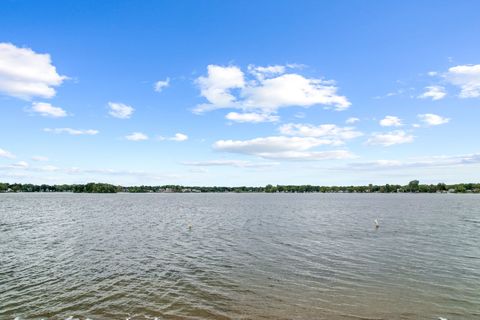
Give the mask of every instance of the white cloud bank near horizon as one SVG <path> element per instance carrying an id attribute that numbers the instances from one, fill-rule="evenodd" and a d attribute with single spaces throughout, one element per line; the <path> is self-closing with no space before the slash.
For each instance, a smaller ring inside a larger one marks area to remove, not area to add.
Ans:
<path id="1" fill-rule="evenodd" d="M 347 164 L 343 169 L 349 169 L 353 168 L 355 169 L 372 170 L 385 169 L 383 170 L 393 169 L 416 168 L 454 166 L 465 165 L 480 164 L 480 153 L 474 153 L 472 154 L 455 155 L 445 156 L 436 156 L 419 158 L 407 160 L 378 160 L 366 162 L 359 162 Z M 343 168 L 335 168 L 339 170 Z"/>
<path id="2" fill-rule="evenodd" d="M 338 145 L 338 141 L 334 139 L 309 137 L 296 137 L 274 136 L 257 138 L 247 140 L 218 140 L 213 145 L 213 149 L 218 151 L 256 156 L 261 158 L 268 159 L 300 161 L 305 160 L 320 160 L 343 159 L 354 158 L 353 154 L 346 150 L 312 151 L 315 147 L 328 145 L 333 146 Z"/>
<path id="3" fill-rule="evenodd" d="M 261 168 L 275 166 L 280 164 L 277 162 L 257 162 L 242 160 L 229 160 L 223 159 L 225 160 L 218 160 L 196 161 L 185 161 L 181 163 L 188 166 L 208 167 L 221 166 L 243 168 Z"/>

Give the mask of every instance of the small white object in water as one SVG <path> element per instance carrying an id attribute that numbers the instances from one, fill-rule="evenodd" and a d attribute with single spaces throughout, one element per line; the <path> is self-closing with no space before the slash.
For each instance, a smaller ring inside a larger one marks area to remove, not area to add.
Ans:
<path id="1" fill-rule="evenodd" d="M 442 317 L 438 317 L 438 320 L 449 320 L 446 318 Z"/>
<path id="2" fill-rule="evenodd" d="M 374 220 L 375 226 L 377 228 L 379 228 L 379 224 L 377 219 Z"/>

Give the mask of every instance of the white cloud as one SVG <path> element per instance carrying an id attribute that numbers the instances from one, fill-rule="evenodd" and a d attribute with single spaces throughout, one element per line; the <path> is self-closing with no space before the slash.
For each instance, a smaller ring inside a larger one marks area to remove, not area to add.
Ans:
<path id="1" fill-rule="evenodd" d="M 66 133 L 72 135 L 95 135 L 99 133 L 99 131 L 97 130 L 89 129 L 85 130 L 68 128 L 45 128 L 44 130 L 45 132 L 49 132 L 57 134 Z"/>
<path id="2" fill-rule="evenodd" d="M 439 100 L 444 98 L 447 94 L 444 87 L 440 86 L 429 86 L 425 87 L 425 92 L 419 96 L 417 97 L 423 99 L 430 98 L 433 100 Z"/>
<path id="3" fill-rule="evenodd" d="M 282 65 L 266 66 L 268 67 L 250 65 L 248 67 L 248 71 L 256 77 L 262 80 L 268 77 L 271 77 L 276 75 L 285 73 L 286 69 L 286 67 Z"/>
<path id="4" fill-rule="evenodd" d="M 42 116 L 47 117 L 59 118 L 60 117 L 65 117 L 67 116 L 67 112 L 63 109 L 59 107 L 52 106 L 50 103 L 40 102 L 34 102 L 32 105 L 31 111 L 37 113 L 38 113 Z"/>
<path id="5" fill-rule="evenodd" d="M 179 142 L 188 140 L 188 136 L 182 133 L 176 133 L 174 137 L 173 137 L 169 139 L 173 141 L 177 141 Z"/>
<path id="6" fill-rule="evenodd" d="M 279 127 L 279 131 L 284 135 L 294 136 L 313 137 L 317 138 L 321 137 L 326 138 L 331 140 L 333 145 L 338 145 L 343 144 L 344 140 L 349 140 L 363 135 L 363 133 L 355 130 L 351 127 L 339 127 L 334 124 L 313 125 L 309 124 L 298 124 L 288 123 L 290 124 L 285 124 Z"/>
<path id="7" fill-rule="evenodd" d="M 245 168 L 271 167 L 279 164 L 276 162 L 256 162 L 241 160 L 208 160 L 210 161 L 187 162 L 183 162 L 184 165 L 193 166 L 205 167 L 214 166 L 227 166 Z"/>
<path id="8" fill-rule="evenodd" d="M 143 133 L 139 132 L 134 132 L 129 135 L 125 136 L 126 139 L 130 141 L 144 141 L 149 139 L 147 135 Z"/>
<path id="9" fill-rule="evenodd" d="M 441 116 L 434 114 L 420 114 L 419 113 L 418 118 L 426 124 L 430 126 L 434 126 L 444 124 L 449 122 L 450 120 L 449 118 L 445 118 Z"/>
<path id="10" fill-rule="evenodd" d="M 225 67 L 214 65 L 207 66 L 208 74 L 206 77 L 202 76 L 196 79 L 196 82 L 199 86 L 201 91 L 201 95 L 207 99 L 212 104 L 210 105 L 198 106 L 198 112 L 206 111 L 229 106 L 236 101 L 235 96 L 231 94 L 231 90 L 237 88 L 243 88 L 245 85 L 244 74 L 238 67 L 234 66 Z"/>
<path id="11" fill-rule="evenodd" d="M 51 64 L 50 54 L 39 54 L 28 48 L 20 48 L 10 43 L 0 43 L 0 92 L 10 96 L 28 100 L 33 97 L 52 98 L 56 93 L 54 87 L 61 85 L 66 78 L 58 74 L 55 67 Z"/>
<path id="12" fill-rule="evenodd" d="M 168 77 L 164 80 L 162 80 L 155 82 L 154 86 L 154 90 L 157 92 L 160 92 L 165 88 L 169 87 L 170 83 L 170 79 Z"/>
<path id="13" fill-rule="evenodd" d="M 389 127 L 394 126 L 396 127 L 401 126 L 403 125 L 401 119 L 395 116 L 386 116 L 384 119 L 380 120 L 379 124 L 384 127 Z"/>
<path id="14" fill-rule="evenodd" d="M 209 103 L 198 105 L 193 111 L 198 113 L 224 108 L 233 108 L 258 112 L 267 114 L 276 112 L 279 108 L 297 106 L 307 108 L 316 105 L 322 105 L 341 110 L 348 108 L 351 104 L 346 97 L 337 94 L 338 89 L 333 81 L 305 77 L 295 73 L 282 73 L 286 70 L 280 66 L 260 67 L 249 67 L 250 72 L 256 75 L 254 79 L 245 79 L 245 74 L 236 66 L 225 67 L 214 65 L 208 65 L 208 76 L 199 77 L 196 81 L 201 90 L 201 95 L 207 99 Z"/>
<path id="15" fill-rule="evenodd" d="M 310 151 L 312 148 L 323 145 L 336 145 L 335 141 L 328 139 L 322 139 L 311 137 L 298 137 L 272 136 L 271 137 L 259 138 L 248 140 L 219 140 L 214 143 L 213 148 L 218 151 L 235 153 L 253 155 L 268 159 L 303 160 L 343 159 L 354 156 L 349 152 L 344 150 L 322 151 Z"/>
<path id="16" fill-rule="evenodd" d="M 30 166 L 29 165 L 26 161 L 20 161 L 16 163 L 10 165 L 9 168 L 18 169 L 26 169 Z"/>
<path id="17" fill-rule="evenodd" d="M 347 124 L 354 124 L 360 121 L 360 119 L 355 117 L 351 117 L 349 118 L 344 122 Z"/>
<path id="18" fill-rule="evenodd" d="M 389 92 L 386 94 L 378 96 L 375 96 L 374 99 L 382 99 L 390 97 L 395 96 L 403 95 L 406 91 L 405 89 L 397 89 L 396 91 L 390 92 Z"/>
<path id="19" fill-rule="evenodd" d="M 34 161 L 40 161 L 38 162 L 42 161 L 40 162 L 48 161 L 49 159 L 48 157 L 42 156 L 33 156 L 31 159 Z"/>
<path id="20" fill-rule="evenodd" d="M 237 122 L 243 123 L 248 122 L 252 123 L 271 122 L 275 122 L 279 121 L 279 116 L 269 114 L 257 113 L 245 113 L 229 112 L 225 117 L 226 119 Z"/>
<path id="21" fill-rule="evenodd" d="M 109 112 L 110 115 L 116 118 L 125 119 L 126 119 L 130 118 L 133 113 L 135 109 L 132 107 L 122 103 L 109 102 L 108 104 L 110 109 Z"/>
<path id="22" fill-rule="evenodd" d="M 0 157 L 3 158 L 8 158 L 12 159 L 16 157 L 10 152 L 1 148 L 0 149 Z"/>
<path id="23" fill-rule="evenodd" d="M 407 132 L 400 130 L 396 130 L 398 131 L 394 131 L 386 133 L 375 133 L 367 140 L 367 144 L 373 145 L 390 146 L 398 144 L 410 143 L 414 141 L 414 136 L 406 133 Z"/>
<path id="24" fill-rule="evenodd" d="M 353 168 L 358 169 L 374 170 L 385 169 L 396 169 L 420 167 L 432 167 L 453 166 L 475 164 L 480 163 L 480 152 L 475 154 L 456 155 L 444 156 L 439 156 L 419 158 L 406 161 L 392 160 L 379 160 L 367 162 L 358 162 L 349 164 L 345 169 L 349 169 Z"/>
<path id="25" fill-rule="evenodd" d="M 429 76 L 437 76 L 438 74 L 439 73 L 435 71 L 431 71 L 427 73 Z"/>
<path id="26" fill-rule="evenodd" d="M 255 85 L 249 85 L 242 90 L 242 94 L 245 98 L 243 102 L 244 107 L 249 108 L 275 111 L 279 108 L 293 106 L 308 107 L 319 104 L 333 107 L 338 110 L 343 110 L 349 107 L 350 103 L 346 97 L 337 95 L 337 88 L 329 81 L 318 79 L 312 79 L 306 78 L 298 74 L 284 74 L 274 78 L 266 79 Z"/>
<path id="27" fill-rule="evenodd" d="M 445 78 L 452 84 L 461 88 L 459 96 L 461 98 L 473 98 L 480 97 L 480 64 L 476 65 L 460 65 L 453 67 L 449 68 L 447 74 L 446 72 Z"/>
<path id="28" fill-rule="evenodd" d="M 166 140 L 180 142 L 188 140 L 188 135 L 181 133 L 177 133 L 172 137 L 166 137 L 160 136 L 156 138 L 161 141 L 162 141 Z"/>

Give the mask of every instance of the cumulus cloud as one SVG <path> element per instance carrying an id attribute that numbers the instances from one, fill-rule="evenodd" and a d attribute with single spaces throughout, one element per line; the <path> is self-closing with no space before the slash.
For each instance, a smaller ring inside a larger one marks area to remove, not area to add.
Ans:
<path id="1" fill-rule="evenodd" d="M 269 114 L 274 113 L 280 108 L 285 107 L 297 106 L 306 108 L 316 105 L 320 105 L 341 110 L 348 108 L 351 104 L 346 97 L 337 94 L 338 89 L 333 81 L 314 78 L 307 78 L 297 73 L 285 73 L 285 68 L 280 66 L 260 67 L 249 66 L 249 72 L 255 74 L 254 78 L 247 78 L 238 66 L 225 67 L 211 64 L 207 68 L 207 76 L 202 76 L 195 80 L 201 91 L 201 95 L 209 102 L 197 106 L 193 112 L 200 113 L 222 108 L 233 108 Z"/>
<path id="2" fill-rule="evenodd" d="M 384 127 L 389 127 L 394 126 L 396 127 L 401 126 L 403 125 L 401 119 L 395 116 L 386 116 L 384 119 L 380 120 L 379 124 Z"/>
<path id="3" fill-rule="evenodd" d="M 176 133 L 174 137 L 170 138 L 170 140 L 175 141 L 184 141 L 188 140 L 188 136 L 186 134 L 180 133 Z"/>
<path id="4" fill-rule="evenodd" d="M 259 66 L 249 65 L 247 70 L 257 78 L 262 80 L 266 78 L 266 77 L 270 77 L 276 75 L 285 73 L 286 70 L 286 66 L 281 65 L 267 66 Z"/>
<path id="5" fill-rule="evenodd" d="M 226 119 L 237 122 L 244 123 L 248 122 L 249 123 L 273 122 L 275 122 L 279 121 L 279 116 L 274 115 L 270 114 L 258 113 L 245 113 L 229 112 L 225 117 Z"/>
<path id="6" fill-rule="evenodd" d="M 269 167 L 274 166 L 279 164 L 276 162 L 256 162 L 241 160 L 211 160 L 207 161 L 200 161 L 196 162 L 192 161 L 183 162 L 184 165 L 193 166 L 205 167 L 216 166 L 226 166 L 244 168 L 250 168 Z"/>
<path id="7" fill-rule="evenodd" d="M 144 141 L 149 139 L 149 138 L 146 134 L 139 132 L 134 132 L 124 137 L 130 141 Z"/>
<path id="8" fill-rule="evenodd" d="M 155 82 L 154 86 L 154 90 L 157 92 L 160 92 L 164 90 L 162 89 L 169 87 L 170 83 L 170 78 L 167 77 L 165 80 L 162 80 Z"/>
<path id="9" fill-rule="evenodd" d="M 166 140 L 180 142 L 188 140 L 188 135 L 181 133 L 177 133 L 172 137 L 166 137 L 160 136 L 159 135 L 158 140 Z"/>
<path id="10" fill-rule="evenodd" d="M 459 87 L 461 91 L 460 90 L 459 98 L 475 98 L 480 97 L 480 64 L 475 65 L 460 65 L 453 67 L 449 68 L 447 74 L 446 72 L 445 78 L 452 84 Z"/>
<path id="11" fill-rule="evenodd" d="M 243 104 L 246 108 L 253 109 L 257 108 L 274 111 L 279 108 L 293 106 L 308 107 L 319 104 L 333 107 L 338 110 L 344 110 L 350 106 L 350 102 L 343 96 L 337 95 L 337 87 L 330 81 L 319 79 L 312 79 L 306 78 L 298 74 L 284 74 L 277 77 L 263 80 L 258 85 L 250 85 L 244 88 L 242 92 L 245 97 Z"/>
<path id="12" fill-rule="evenodd" d="M 367 140 L 367 144 L 373 145 L 390 146 L 398 144 L 410 143 L 414 141 L 414 136 L 409 134 L 402 130 L 399 130 L 386 133 L 375 133 Z"/>
<path id="13" fill-rule="evenodd" d="M 349 118 L 344 122 L 347 124 L 354 124 L 360 121 L 360 119 L 355 117 L 351 117 Z"/>
<path id="14" fill-rule="evenodd" d="M 323 145 L 335 145 L 336 141 L 329 139 L 322 139 L 311 137 L 298 137 L 270 136 L 272 137 L 257 138 L 249 140 L 219 140 L 214 143 L 213 148 L 218 151 L 252 155 L 268 159 L 303 160 L 343 159 L 354 156 L 349 152 L 344 150 L 320 151 L 310 151 L 312 148 Z"/>
<path id="15" fill-rule="evenodd" d="M 109 109 L 109 114 L 114 117 L 117 118 L 122 119 L 126 119 L 130 118 L 133 113 L 135 109 L 132 107 L 122 103 L 110 102 L 108 103 Z"/>
<path id="16" fill-rule="evenodd" d="M 201 95 L 207 99 L 210 103 L 209 105 L 201 105 L 196 108 L 196 112 L 201 112 L 230 106 L 235 102 L 236 98 L 230 91 L 237 88 L 243 88 L 245 85 L 244 74 L 238 67 L 234 66 L 225 67 L 214 65 L 209 65 L 207 69 L 208 76 L 202 76 L 196 79 L 196 83 L 200 87 Z"/>
<path id="17" fill-rule="evenodd" d="M 58 134 L 67 133 L 65 134 L 76 135 L 95 135 L 99 133 L 99 131 L 98 130 L 90 129 L 85 130 L 81 129 L 63 128 L 44 128 L 44 131 L 47 132 Z"/>
<path id="18" fill-rule="evenodd" d="M 58 118 L 67 116 L 67 112 L 63 109 L 59 107 L 52 106 L 50 103 L 40 102 L 34 102 L 30 111 L 36 113 L 40 114 L 41 116 L 48 117 Z"/>
<path id="19" fill-rule="evenodd" d="M 49 54 L 39 54 L 28 48 L 20 48 L 10 43 L 0 43 L 0 92 L 10 96 L 28 100 L 34 97 L 51 98 L 56 94 L 55 87 L 59 86 L 67 77 L 58 74 L 55 67 L 52 64 L 51 59 Z"/>
<path id="20" fill-rule="evenodd" d="M 297 124 L 290 123 L 279 126 L 279 130 L 283 135 L 294 136 L 313 137 L 318 138 L 322 137 L 331 140 L 333 145 L 338 145 L 343 144 L 345 140 L 349 140 L 363 135 L 363 133 L 358 131 L 351 127 L 340 127 L 334 124 L 324 124 L 315 126 L 310 124 Z"/>
<path id="21" fill-rule="evenodd" d="M 425 88 L 425 92 L 419 96 L 418 97 L 418 98 L 425 99 L 430 98 L 433 100 L 439 100 L 443 99 L 446 95 L 447 94 L 444 87 L 440 86 L 428 86 L 426 87 Z"/>
<path id="22" fill-rule="evenodd" d="M 8 158 L 12 159 L 15 158 L 14 154 L 13 154 L 10 152 L 1 148 L 0 149 L 0 158 Z"/>
<path id="23" fill-rule="evenodd" d="M 419 114 L 418 117 L 421 121 L 425 123 L 426 125 L 433 126 L 444 124 L 449 122 L 450 120 L 449 118 L 445 118 L 441 116 L 434 114 Z"/>

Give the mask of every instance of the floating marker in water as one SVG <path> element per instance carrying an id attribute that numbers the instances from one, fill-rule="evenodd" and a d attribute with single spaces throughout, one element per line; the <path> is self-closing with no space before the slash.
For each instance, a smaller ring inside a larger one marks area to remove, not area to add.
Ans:
<path id="1" fill-rule="evenodd" d="M 379 224 L 377 219 L 374 220 L 375 226 L 377 228 L 379 228 Z"/>

